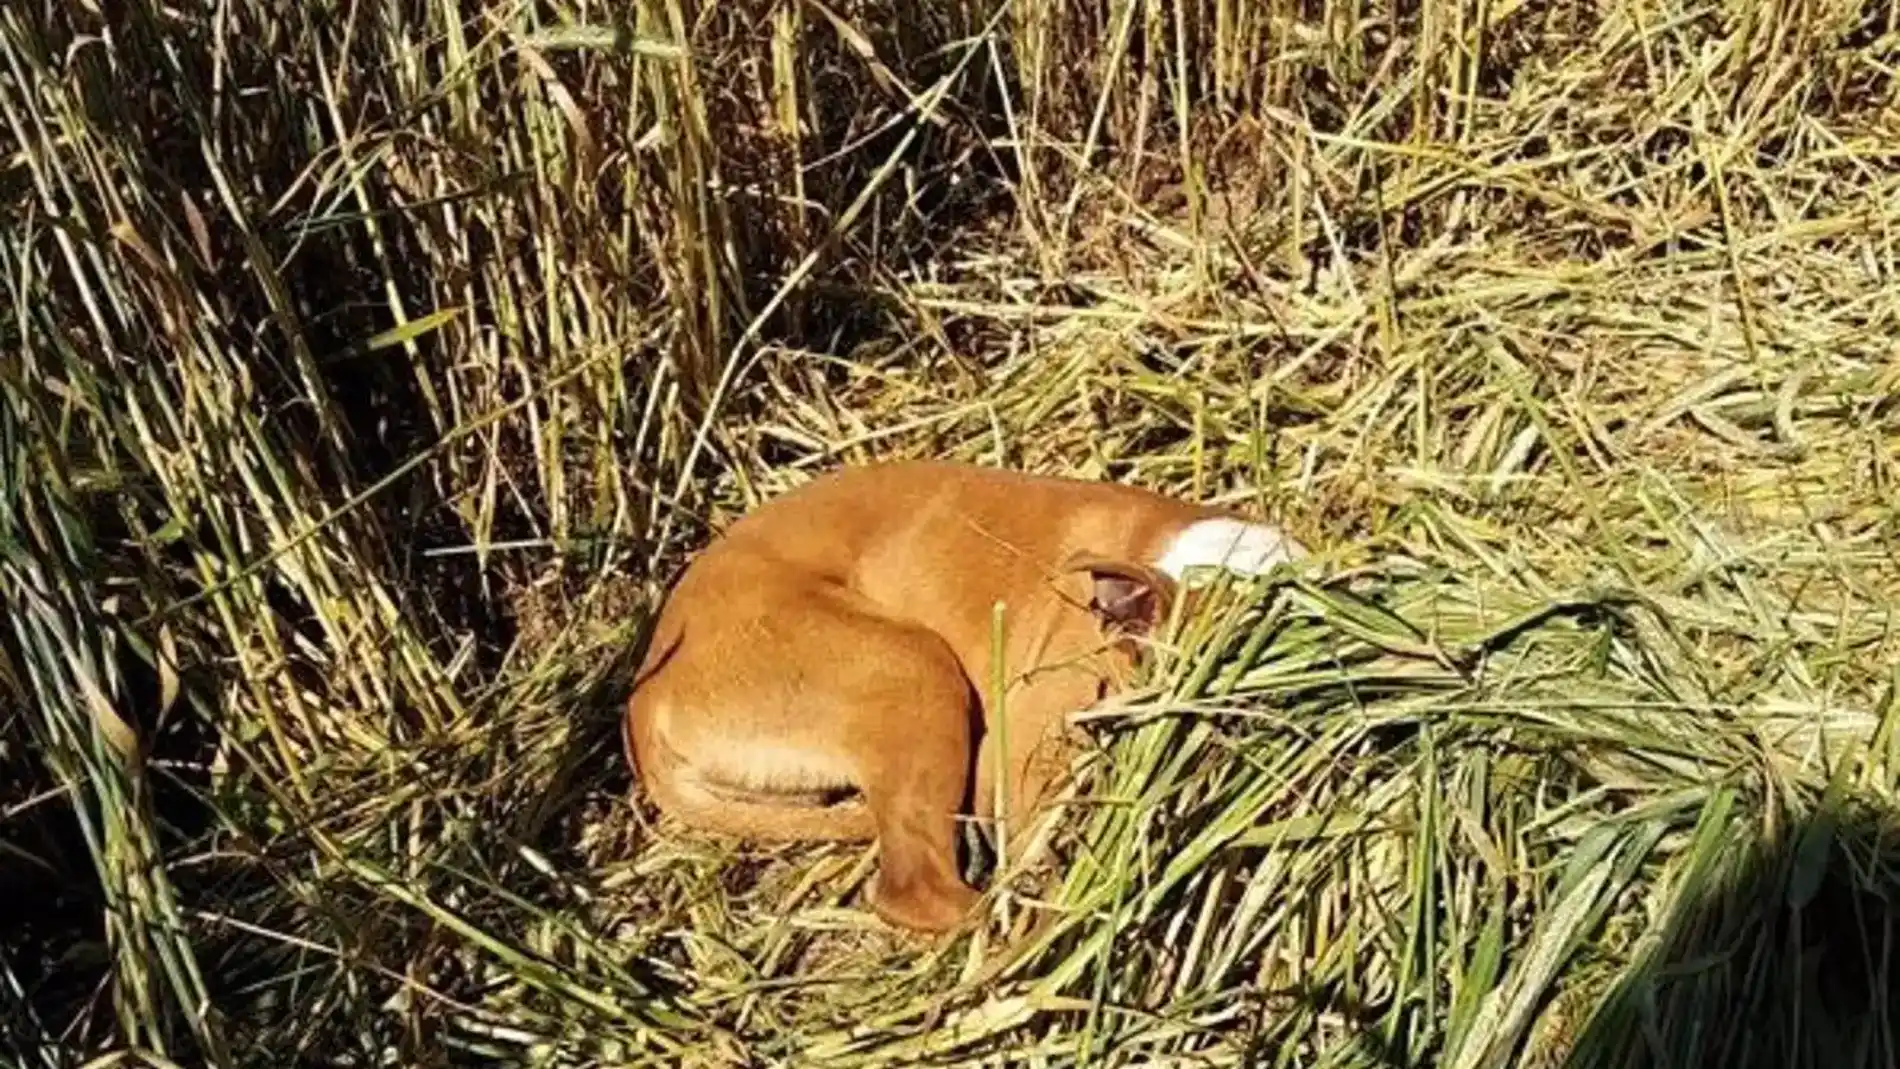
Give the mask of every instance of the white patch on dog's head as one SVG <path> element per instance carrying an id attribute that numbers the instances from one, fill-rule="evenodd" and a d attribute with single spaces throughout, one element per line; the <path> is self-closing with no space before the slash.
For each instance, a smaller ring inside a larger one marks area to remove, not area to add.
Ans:
<path id="1" fill-rule="evenodd" d="M 1261 575 L 1275 566 L 1307 555 L 1305 548 L 1275 527 L 1225 517 L 1198 521 L 1183 529 L 1170 543 L 1155 567 L 1179 583 L 1189 568 L 1219 568 L 1245 575 Z"/>

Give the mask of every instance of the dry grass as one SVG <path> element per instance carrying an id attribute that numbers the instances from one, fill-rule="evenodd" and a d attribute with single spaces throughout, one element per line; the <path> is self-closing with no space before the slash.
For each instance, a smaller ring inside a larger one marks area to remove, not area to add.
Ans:
<path id="1" fill-rule="evenodd" d="M 1512 1066 L 1888 1066 L 1900 1059 L 1898 663 L 1900 8 L 1884 3 L 1145 0 L 1141 3 L 456 3 L 93 5 L 23 0 L 0 9 L 0 599 L 0 893 L 18 903 L 0 936 L 0 1049 L 20 1064 L 599 1064 Z M 1248 504 L 1327 554 L 1179 630 L 1137 700 L 1088 719 L 1099 746 L 1062 839 L 1063 874 L 1004 879 L 986 935 L 928 949 L 880 930 L 858 906 L 865 851 L 738 848 L 651 825 L 623 770 L 613 723 L 653 599 L 692 549 L 744 506 L 836 463 L 919 453 L 1116 479 Z M 1004 921 L 1056 917 L 1000 975 L 985 975 Z"/>

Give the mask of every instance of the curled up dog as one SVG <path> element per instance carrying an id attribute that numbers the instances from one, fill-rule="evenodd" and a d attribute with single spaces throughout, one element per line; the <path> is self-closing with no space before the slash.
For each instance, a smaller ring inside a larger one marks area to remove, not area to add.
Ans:
<path id="1" fill-rule="evenodd" d="M 871 908 L 892 924 L 929 933 L 957 927 L 979 898 L 958 874 L 959 815 L 994 820 L 999 770 L 1010 845 L 1026 840 L 1042 802 L 1071 756 L 1062 731 L 1068 717 L 1101 701 L 1131 670 L 1138 640 L 1164 621 L 1187 569 L 1211 566 L 1256 575 L 1306 552 L 1277 528 L 1229 512 L 1120 485 L 1034 476 L 948 462 L 900 462 L 844 469 L 775 499 L 739 520 L 690 564 L 663 606 L 625 714 L 622 734 L 637 776 L 660 809 L 692 827 L 754 840 L 878 841 L 879 871 L 866 891 Z M 1006 614 L 1004 726 L 991 713 L 992 607 L 1001 601 Z"/>

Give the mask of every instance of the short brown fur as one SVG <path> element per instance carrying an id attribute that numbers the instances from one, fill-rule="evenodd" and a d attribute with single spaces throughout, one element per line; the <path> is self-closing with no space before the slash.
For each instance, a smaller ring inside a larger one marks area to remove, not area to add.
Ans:
<path id="1" fill-rule="evenodd" d="M 1102 699 L 1132 665 L 1133 637 L 1152 630 L 1167 612 L 1174 585 L 1151 566 L 1172 538 L 1191 523 L 1229 513 L 1131 488 L 937 462 L 904 462 L 845 469 L 779 497 L 738 521 L 691 563 L 663 608 L 626 712 L 622 736 L 637 774 L 662 811 L 701 829 L 757 840 L 879 840 L 880 871 L 866 892 L 872 908 L 893 924 L 929 932 L 957 927 L 978 897 L 957 873 L 958 813 L 993 819 L 996 728 L 990 713 L 992 605 L 1006 605 L 1007 824 L 1012 844 L 1030 832 L 1032 817 L 1072 752 L 1063 740 L 1066 717 Z"/>

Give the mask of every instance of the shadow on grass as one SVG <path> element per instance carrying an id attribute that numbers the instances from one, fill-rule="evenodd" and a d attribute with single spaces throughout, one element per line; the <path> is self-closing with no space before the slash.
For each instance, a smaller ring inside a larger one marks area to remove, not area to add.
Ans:
<path id="1" fill-rule="evenodd" d="M 1501 1059 L 1474 1064 L 1521 1069 L 1884 1069 L 1900 1065 L 1900 813 L 1865 807 L 1847 810 L 1837 819 L 1813 817 L 1771 835 L 1735 837 L 1699 871 L 1678 877 L 1678 886 L 1690 887 L 1606 990 L 1587 983 L 1557 989 L 1527 1033 L 1538 1036 L 1505 1049 Z M 1325 1064 L 1383 1069 L 1422 1069 L 1448 1063 L 1439 1046 L 1415 1056 L 1387 1038 L 1389 1006 L 1366 1006 L 1327 986 L 1293 995 L 1301 1013 L 1328 1016 L 1347 1023 L 1352 1039 Z M 1264 1029 L 1261 1043 L 1247 1048 L 1247 1064 L 1277 1064 L 1282 1055 Z M 1592 951 L 1586 948 L 1572 956 L 1570 976 L 1587 976 Z"/>
<path id="2" fill-rule="evenodd" d="M 1712 864 L 1705 891 L 1680 904 L 1647 954 L 1628 970 L 1581 1028 L 1564 1066 L 1570 1069 L 1663 1069 L 1697 1066 L 1848 1069 L 1900 1065 L 1900 814 L 1866 811 L 1847 812 L 1838 822 L 1819 817 L 1765 841 L 1736 844 Z"/>

